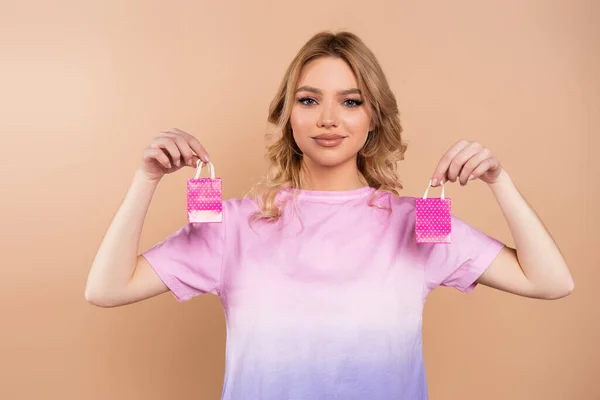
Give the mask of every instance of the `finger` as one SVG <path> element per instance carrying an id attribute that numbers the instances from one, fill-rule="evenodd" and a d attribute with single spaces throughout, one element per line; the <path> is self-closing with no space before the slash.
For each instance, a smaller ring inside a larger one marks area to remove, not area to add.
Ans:
<path id="1" fill-rule="evenodd" d="M 499 164 L 496 158 L 492 157 L 488 158 L 487 158 L 480 163 L 472 172 L 469 176 L 472 176 L 472 180 L 480 178 L 482 175 L 490 169 L 495 167 Z"/>
<path id="2" fill-rule="evenodd" d="M 146 150 L 143 157 L 144 161 L 148 161 L 155 160 L 165 168 L 168 169 L 172 168 L 171 162 L 167 156 L 162 149 L 149 147 Z"/>
<path id="3" fill-rule="evenodd" d="M 209 162 L 209 156 L 207 152 L 201 144 L 195 137 L 190 135 L 187 141 L 189 145 L 192 149 L 198 156 L 201 159 L 205 162 Z"/>
<path id="4" fill-rule="evenodd" d="M 153 148 L 157 148 L 161 150 L 167 156 L 171 163 L 178 167 L 181 163 L 180 162 L 180 154 L 178 149 L 174 142 L 171 138 L 165 138 L 160 138 L 154 141 L 149 147 Z"/>
<path id="5" fill-rule="evenodd" d="M 186 140 L 183 135 L 179 134 L 170 133 L 166 133 L 164 136 L 172 139 L 175 143 L 181 155 L 181 159 L 184 165 L 195 166 L 194 153 L 190 146 Z"/>
<path id="6" fill-rule="evenodd" d="M 491 157 L 491 153 L 488 149 L 484 148 L 472 156 L 464 165 L 462 169 L 458 178 L 461 185 L 466 185 L 470 179 L 469 178 L 473 173 L 474 170 L 485 160 Z"/>
<path id="7" fill-rule="evenodd" d="M 189 135 L 188 133 L 183 131 L 176 128 L 171 128 L 160 132 L 164 133 L 177 134 L 185 135 Z"/>
<path id="8" fill-rule="evenodd" d="M 189 164 L 191 167 L 197 168 L 198 161 L 202 161 L 198 156 L 194 155 L 190 161 Z M 207 163 L 203 161 L 201 168 L 207 167 Z"/>
<path id="9" fill-rule="evenodd" d="M 442 180 L 446 181 L 446 175 L 450 164 L 456 155 L 463 149 L 469 145 L 469 142 L 465 141 L 460 141 L 453 146 L 443 155 L 438 164 L 436 168 L 432 177 L 432 186 L 437 186 Z"/>
<path id="10" fill-rule="evenodd" d="M 199 158 L 205 162 L 209 162 L 209 157 L 208 153 L 196 137 L 186 132 L 176 128 L 173 128 L 167 131 L 167 133 L 178 135 L 184 138 L 193 151 L 197 154 Z"/>
<path id="11" fill-rule="evenodd" d="M 464 166 L 468 161 L 471 158 L 477 154 L 481 149 L 481 145 L 473 142 L 467 146 L 457 153 L 451 162 L 447 172 L 447 177 L 449 181 L 454 182 L 456 181 Z"/>
<path id="12" fill-rule="evenodd" d="M 164 137 L 153 140 L 155 141 L 151 143 L 150 147 L 154 148 L 165 149 L 168 155 L 176 166 L 179 167 L 181 164 L 181 154 L 178 147 L 172 138 Z"/>

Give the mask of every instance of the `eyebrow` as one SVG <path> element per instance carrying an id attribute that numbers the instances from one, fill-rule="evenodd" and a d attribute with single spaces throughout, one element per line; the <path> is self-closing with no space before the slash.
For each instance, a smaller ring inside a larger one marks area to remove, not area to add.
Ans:
<path id="1" fill-rule="evenodd" d="M 309 86 L 302 86 L 296 90 L 296 93 L 303 91 L 311 92 L 320 95 L 322 95 L 322 91 L 319 89 Z M 338 95 L 357 94 L 362 94 L 360 90 L 357 88 L 351 88 L 353 89 L 349 89 L 338 91 Z"/>

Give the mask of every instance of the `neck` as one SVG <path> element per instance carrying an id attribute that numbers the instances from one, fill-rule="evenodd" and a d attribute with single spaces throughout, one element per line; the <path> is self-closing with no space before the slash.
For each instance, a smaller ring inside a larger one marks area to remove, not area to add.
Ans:
<path id="1" fill-rule="evenodd" d="M 317 164 L 305 156 L 302 164 L 301 181 L 301 189 L 307 190 L 324 191 L 341 191 L 358 189 L 363 187 L 367 184 L 362 179 L 357 167 L 355 157 L 342 164 L 334 166 L 325 166 Z"/>

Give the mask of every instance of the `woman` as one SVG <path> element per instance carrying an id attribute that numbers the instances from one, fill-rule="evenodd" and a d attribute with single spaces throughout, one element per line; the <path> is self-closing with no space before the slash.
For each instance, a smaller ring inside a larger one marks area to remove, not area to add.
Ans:
<path id="1" fill-rule="evenodd" d="M 545 299 L 563 298 L 573 290 L 573 280 L 556 244 L 490 151 L 476 142 L 460 141 L 443 155 L 432 176 L 432 187 L 446 181 L 462 183 L 481 180 L 489 186 L 503 212 L 517 246 L 514 250 L 452 215 L 452 244 L 417 244 L 414 237 L 415 198 L 401 196 L 396 164 L 405 152 L 395 98 L 374 55 L 355 34 L 318 33 L 306 43 L 290 65 L 270 109 L 269 121 L 277 126 L 279 137 L 268 149 L 270 168 L 266 181 L 249 196 L 223 202 L 223 223 L 188 224 L 143 254 L 136 253 L 143 223 L 153 193 L 163 175 L 194 165 L 199 158 L 208 162 L 208 154 L 194 136 L 174 128 L 157 137 L 148 147 L 128 193 L 107 232 L 91 268 L 85 296 L 90 303 L 104 307 L 126 305 L 169 291 L 181 302 L 207 292 L 221 297 L 227 320 L 227 353 L 223 399 L 427 399 L 427 390 L 421 343 L 422 310 L 426 296 L 439 285 L 450 286 L 469 293 L 478 283 L 523 296 Z"/>

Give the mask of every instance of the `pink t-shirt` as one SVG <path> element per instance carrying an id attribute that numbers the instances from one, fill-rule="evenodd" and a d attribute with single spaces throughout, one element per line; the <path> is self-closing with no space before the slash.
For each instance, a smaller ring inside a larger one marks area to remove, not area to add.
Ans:
<path id="1" fill-rule="evenodd" d="M 415 198 L 379 193 L 372 202 L 392 211 L 368 205 L 376 189 L 364 187 L 356 190 L 332 192 L 300 191 L 295 204 L 288 202 L 279 221 L 272 223 L 262 221 L 249 225 L 248 218 L 257 208 L 251 199 L 234 199 L 223 202 L 223 223 L 188 224 L 143 254 L 177 299 L 183 301 L 204 293 L 220 295 L 227 322 L 226 366 L 222 400 L 305 400 L 309 399 L 380 400 L 420 400 L 428 398 L 422 348 L 422 312 L 426 296 L 439 285 L 450 286 L 467 293 L 475 287 L 475 282 L 504 245 L 454 216 L 452 220 L 452 244 L 416 244 L 415 239 Z M 283 191 L 278 199 L 290 198 L 290 191 Z"/>

